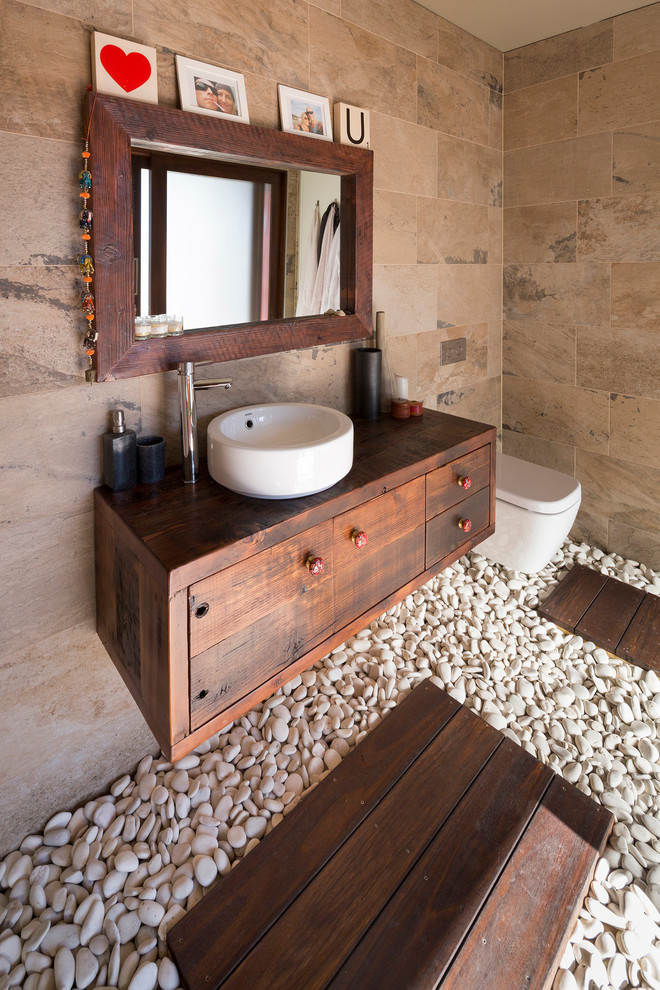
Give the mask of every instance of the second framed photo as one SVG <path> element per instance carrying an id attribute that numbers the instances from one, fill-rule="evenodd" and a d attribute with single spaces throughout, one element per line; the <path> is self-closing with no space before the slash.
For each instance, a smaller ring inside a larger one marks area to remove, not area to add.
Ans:
<path id="1" fill-rule="evenodd" d="M 332 128 L 330 107 L 328 98 L 319 96 L 280 85 L 278 86 L 281 122 L 281 129 L 286 132 L 295 133 L 303 133 L 315 138 L 332 141 Z"/>
<path id="2" fill-rule="evenodd" d="M 243 75 L 218 67 L 177 56 L 176 61 L 181 109 L 211 116 L 227 117 L 249 124 L 249 118 L 244 79 Z"/>

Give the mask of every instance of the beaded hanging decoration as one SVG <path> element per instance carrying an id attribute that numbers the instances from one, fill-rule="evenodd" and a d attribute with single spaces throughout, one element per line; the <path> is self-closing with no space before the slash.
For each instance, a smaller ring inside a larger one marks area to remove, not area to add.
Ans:
<path id="1" fill-rule="evenodd" d="M 90 205 L 92 185 L 92 176 L 89 166 L 90 157 L 89 146 L 89 131 L 91 124 L 91 114 L 84 141 L 84 150 L 82 151 L 83 167 L 78 176 L 79 187 L 83 207 L 79 216 L 79 225 L 85 250 L 77 258 L 83 282 L 81 297 L 82 310 L 86 321 L 86 331 L 83 345 L 89 360 L 89 367 L 86 371 L 86 379 L 90 384 L 96 380 L 96 373 L 93 367 L 93 362 L 98 336 L 93 323 L 95 316 L 95 302 L 92 290 L 92 277 L 94 273 L 93 259 L 88 250 L 93 220 L 93 215 Z"/>

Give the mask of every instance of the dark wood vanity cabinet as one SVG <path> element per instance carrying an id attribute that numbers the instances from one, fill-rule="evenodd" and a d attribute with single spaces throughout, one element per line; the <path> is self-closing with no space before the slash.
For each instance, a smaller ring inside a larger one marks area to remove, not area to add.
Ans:
<path id="1" fill-rule="evenodd" d="M 183 485 L 180 469 L 170 469 L 163 482 L 116 494 L 104 487 L 95 490 L 97 630 L 165 753 L 170 759 L 177 759 L 318 660 L 494 531 L 495 429 L 479 423 L 425 410 L 422 418 L 355 423 L 355 460 L 350 474 L 326 492 L 298 499 L 271 501 L 241 497 L 216 484 L 205 472 L 195 485 Z M 319 574 L 308 563 L 315 557 L 324 561 Z"/>

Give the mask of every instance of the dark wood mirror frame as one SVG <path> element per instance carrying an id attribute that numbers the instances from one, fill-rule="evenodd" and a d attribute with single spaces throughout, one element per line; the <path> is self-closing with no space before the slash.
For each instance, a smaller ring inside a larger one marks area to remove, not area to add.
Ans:
<path id="1" fill-rule="evenodd" d="M 170 370 L 180 361 L 222 361 L 365 338 L 372 335 L 372 264 L 373 164 L 371 151 L 251 125 L 90 92 L 84 106 L 91 151 L 93 230 L 90 250 L 95 268 L 92 287 L 96 303 L 95 327 L 98 333 L 95 367 L 99 381 L 132 377 Z M 134 335 L 132 185 L 131 146 L 215 156 L 275 168 L 298 168 L 341 175 L 341 304 L 346 316 L 308 316 L 189 332 L 179 337 L 136 341 Z"/>

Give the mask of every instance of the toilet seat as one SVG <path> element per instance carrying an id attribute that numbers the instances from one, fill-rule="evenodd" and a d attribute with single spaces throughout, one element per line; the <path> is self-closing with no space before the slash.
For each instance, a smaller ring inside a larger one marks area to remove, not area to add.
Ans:
<path id="1" fill-rule="evenodd" d="M 558 471 L 522 460 L 506 454 L 498 454 L 496 469 L 496 498 L 528 510 L 548 515 L 563 512 L 581 500 L 581 487 L 580 482 Z"/>

